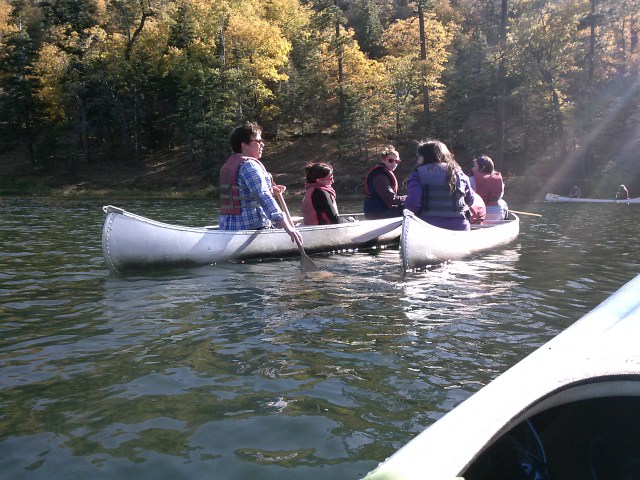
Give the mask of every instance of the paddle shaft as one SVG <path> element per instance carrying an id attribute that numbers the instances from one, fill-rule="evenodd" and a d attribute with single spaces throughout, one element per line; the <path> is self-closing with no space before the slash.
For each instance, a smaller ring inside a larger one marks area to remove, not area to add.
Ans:
<path id="1" fill-rule="evenodd" d="M 542 215 L 540 214 L 526 212 L 518 211 L 511 209 L 510 210 L 510 211 L 517 214 L 533 216 L 538 217 L 542 217 Z"/>
<path id="2" fill-rule="evenodd" d="M 300 241 L 296 238 L 295 240 L 297 244 L 300 255 L 301 256 L 300 267 L 303 272 L 318 271 L 320 270 L 318 266 L 313 261 L 306 253 Z M 292 219 L 285 201 L 281 192 L 277 192 L 275 195 L 281 206 L 287 220 L 292 228 L 295 228 Z"/>

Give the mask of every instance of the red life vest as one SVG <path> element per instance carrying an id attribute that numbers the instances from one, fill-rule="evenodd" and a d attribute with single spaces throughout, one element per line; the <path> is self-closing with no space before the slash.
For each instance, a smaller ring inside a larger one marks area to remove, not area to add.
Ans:
<path id="1" fill-rule="evenodd" d="M 314 182 L 314 183 L 304 185 L 306 190 L 302 201 L 302 205 L 301 209 L 305 226 L 306 225 L 319 225 L 322 218 L 323 224 L 331 224 L 331 221 L 325 212 L 321 212 L 321 218 L 318 218 L 318 213 L 314 207 L 312 197 L 315 190 L 322 190 L 328 192 L 335 211 L 337 212 L 336 195 L 335 191 L 332 187 L 326 186 L 321 186 Z"/>
<path id="2" fill-rule="evenodd" d="M 244 197 L 239 194 L 238 172 L 241 165 L 249 160 L 255 161 L 266 171 L 262 163 L 255 158 L 238 154 L 232 154 L 225 162 L 221 168 L 219 177 L 220 193 L 220 213 L 227 215 L 239 215 L 241 212 L 241 200 L 254 200 L 254 197 Z"/>
<path id="3" fill-rule="evenodd" d="M 474 175 L 476 183 L 476 187 L 475 191 L 481 196 L 484 201 L 486 206 L 496 206 L 499 199 L 501 199 L 504 193 L 504 184 L 500 172 L 494 171 L 493 174 L 488 174 L 480 172 L 474 172 Z"/>
<path id="4" fill-rule="evenodd" d="M 378 164 L 369 169 L 365 176 L 364 188 L 365 198 L 369 198 L 379 197 L 376 191 L 370 186 L 370 182 L 374 175 L 381 174 L 385 174 L 389 178 L 392 189 L 397 195 L 398 187 L 398 183 L 395 175 L 382 164 Z"/>

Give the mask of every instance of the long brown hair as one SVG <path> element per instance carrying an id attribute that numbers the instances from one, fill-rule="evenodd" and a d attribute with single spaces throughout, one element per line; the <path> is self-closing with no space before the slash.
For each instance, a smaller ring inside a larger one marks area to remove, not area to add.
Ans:
<path id="1" fill-rule="evenodd" d="M 446 164 L 446 172 L 450 191 L 454 192 L 456 188 L 457 172 L 460 168 L 453 155 L 444 143 L 437 140 L 427 140 L 419 143 L 417 149 L 417 154 L 423 157 L 424 161 L 423 164 L 434 163 L 442 163 Z"/>

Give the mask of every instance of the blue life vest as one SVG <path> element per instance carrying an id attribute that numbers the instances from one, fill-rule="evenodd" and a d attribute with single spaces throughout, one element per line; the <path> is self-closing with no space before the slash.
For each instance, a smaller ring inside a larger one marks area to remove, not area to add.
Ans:
<path id="1" fill-rule="evenodd" d="M 464 200 L 464 196 L 463 185 L 461 180 L 461 176 L 456 173 L 456 187 L 454 192 L 451 192 L 447 175 L 446 165 L 441 163 L 430 163 L 421 165 L 417 169 L 422 186 L 421 215 L 443 217 L 459 217 L 466 218 L 466 211 L 469 209 Z"/>

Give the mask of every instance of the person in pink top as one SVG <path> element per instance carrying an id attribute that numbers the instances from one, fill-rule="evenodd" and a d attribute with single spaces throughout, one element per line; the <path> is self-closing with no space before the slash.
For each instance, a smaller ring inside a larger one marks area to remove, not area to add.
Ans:
<path id="1" fill-rule="evenodd" d="M 499 221 L 508 218 L 508 206 L 506 202 L 503 198 L 504 192 L 504 184 L 502 176 L 499 172 L 495 170 L 493 160 L 486 155 L 481 155 L 475 159 L 470 178 L 471 185 L 473 189 L 484 201 L 486 209 L 486 222 Z"/>

